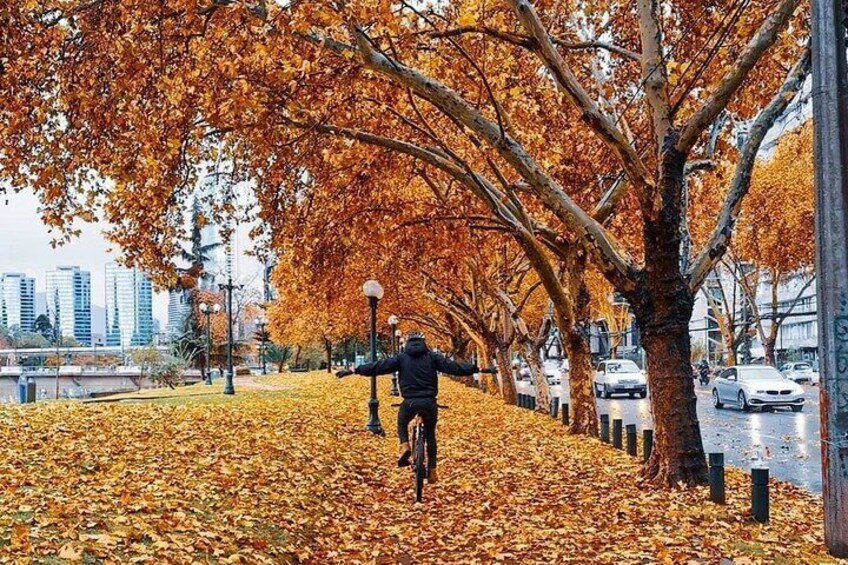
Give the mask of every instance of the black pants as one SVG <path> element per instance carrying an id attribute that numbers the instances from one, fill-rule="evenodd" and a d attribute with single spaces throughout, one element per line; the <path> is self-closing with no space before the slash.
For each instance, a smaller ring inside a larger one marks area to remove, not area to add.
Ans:
<path id="1" fill-rule="evenodd" d="M 412 398 L 404 399 L 399 408 L 397 421 L 398 435 L 401 443 L 409 443 L 409 433 L 408 428 L 409 424 L 416 414 L 421 414 L 424 419 L 425 435 L 427 446 L 428 467 L 435 468 L 437 456 L 436 427 L 438 416 L 438 408 L 436 398 Z M 416 446 L 411 446 L 414 451 Z"/>

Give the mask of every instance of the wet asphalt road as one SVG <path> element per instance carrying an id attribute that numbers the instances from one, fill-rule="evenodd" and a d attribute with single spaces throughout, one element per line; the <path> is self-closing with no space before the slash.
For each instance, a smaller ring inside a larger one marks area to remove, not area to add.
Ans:
<path id="1" fill-rule="evenodd" d="M 698 411 L 704 445 L 706 452 L 724 452 L 726 464 L 747 470 L 758 456 L 767 462 L 772 476 L 795 484 L 818 493 L 822 490 L 819 420 L 819 388 L 803 385 L 806 392 L 806 403 L 803 413 L 794 413 L 787 409 L 777 409 L 773 412 L 745 412 L 729 406 L 719 410 L 712 406 L 711 387 L 703 387 L 696 383 Z M 622 396 L 597 400 L 599 414 L 608 413 L 611 421 L 621 417 L 624 425 L 636 423 L 640 439 L 642 429 L 651 427 L 651 413 L 648 399 L 632 399 Z"/>

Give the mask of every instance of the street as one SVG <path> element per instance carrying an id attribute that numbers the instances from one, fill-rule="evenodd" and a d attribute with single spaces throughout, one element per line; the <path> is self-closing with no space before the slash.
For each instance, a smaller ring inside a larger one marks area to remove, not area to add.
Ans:
<path id="1" fill-rule="evenodd" d="M 724 452 L 727 464 L 748 470 L 752 462 L 761 456 L 767 462 L 772 476 L 818 493 L 822 490 L 820 441 L 819 428 L 819 388 L 804 385 L 806 402 L 803 413 L 793 413 L 787 409 L 778 409 L 773 412 L 755 412 L 746 413 L 733 407 L 717 410 L 712 406 L 711 387 L 702 387 L 696 383 L 699 418 L 705 450 L 709 452 Z M 597 399 L 599 414 L 609 413 L 611 419 L 621 418 L 624 424 L 636 423 L 640 435 L 642 430 L 651 426 L 650 399 L 630 399 L 623 395 L 608 400 Z M 557 395 L 559 387 L 552 387 L 552 395 Z"/>

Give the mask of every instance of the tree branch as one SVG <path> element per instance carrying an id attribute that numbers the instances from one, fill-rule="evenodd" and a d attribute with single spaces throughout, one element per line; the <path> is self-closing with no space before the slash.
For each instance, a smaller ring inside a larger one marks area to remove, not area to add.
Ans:
<path id="1" fill-rule="evenodd" d="M 798 61 L 794 65 L 778 92 L 757 117 L 750 129 L 749 136 L 740 153 L 740 157 L 717 223 L 706 245 L 698 255 L 688 273 L 690 291 L 694 292 L 701 285 L 709 270 L 714 267 L 730 244 L 736 220 L 741 210 L 742 203 L 749 190 L 751 177 L 757 154 L 765 136 L 803 85 L 810 70 L 810 48 L 808 43 Z"/>
<path id="2" fill-rule="evenodd" d="M 667 75 L 662 46 L 662 34 L 659 26 L 656 0 L 638 0 L 637 4 L 639 16 L 642 51 L 641 63 L 643 84 L 654 125 L 654 133 L 657 148 L 662 151 L 665 139 L 672 126 L 669 99 L 667 89 Z"/>
<path id="3" fill-rule="evenodd" d="M 776 10 L 767 17 L 748 44 L 736 63 L 725 75 L 719 85 L 685 124 L 676 145 L 677 150 L 685 154 L 692 148 L 700 135 L 727 106 L 731 99 L 741 86 L 745 79 L 767 49 L 775 43 L 781 30 L 786 26 L 800 0 L 781 0 Z"/>
<path id="4" fill-rule="evenodd" d="M 597 105 L 591 98 L 568 67 L 555 47 L 551 38 L 542 24 L 530 0 L 510 0 L 511 5 L 525 28 L 537 44 L 536 52 L 555 78 L 558 85 L 572 103 L 581 113 L 581 118 L 598 136 L 601 140 L 619 159 L 625 172 L 634 186 L 638 189 L 643 198 L 655 184 L 654 180 L 634 148 L 624 135 L 608 117 L 602 113 Z"/>

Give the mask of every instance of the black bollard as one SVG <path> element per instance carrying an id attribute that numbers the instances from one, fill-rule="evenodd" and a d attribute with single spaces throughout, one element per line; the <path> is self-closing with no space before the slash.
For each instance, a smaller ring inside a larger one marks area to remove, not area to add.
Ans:
<path id="1" fill-rule="evenodd" d="M 600 417 L 600 437 L 601 441 L 605 443 L 610 443 L 609 415 L 603 413 Z"/>
<path id="2" fill-rule="evenodd" d="M 761 523 L 767 523 L 769 520 L 769 472 L 768 468 L 751 468 L 752 487 L 751 508 L 752 516 L 755 521 Z"/>
<path id="3" fill-rule="evenodd" d="M 724 458 L 723 453 L 711 453 L 708 456 L 709 466 L 710 501 L 719 504 L 726 504 L 725 487 Z"/>
<path id="4" fill-rule="evenodd" d="M 653 447 L 653 430 L 645 429 L 643 432 L 643 459 L 646 463 L 648 461 L 651 455 Z"/>
<path id="5" fill-rule="evenodd" d="M 568 426 L 570 424 L 569 405 L 567 402 L 562 405 L 561 416 L 562 422 L 564 426 Z"/>
<path id="6" fill-rule="evenodd" d="M 627 424 L 626 427 L 626 441 L 627 451 L 628 455 L 636 457 L 637 451 L 636 424 Z"/>
<path id="7" fill-rule="evenodd" d="M 617 449 L 623 449 L 623 433 L 622 423 L 623 423 L 621 419 L 614 419 L 612 423 L 613 424 L 612 435 L 613 447 Z"/>
<path id="8" fill-rule="evenodd" d="M 558 417 L 559 405 L 559 398 L 557 397 L 553 397 L 551 401 L 551 406 L 550 413 L 551 417 L 555 419 Z"/>
<path id="9" fill-rule="evenodd" d="M 536 408 L 536 397 L 534 396 L 530 396 L 530 408 L 531 410 L 535 410 Z"/>

